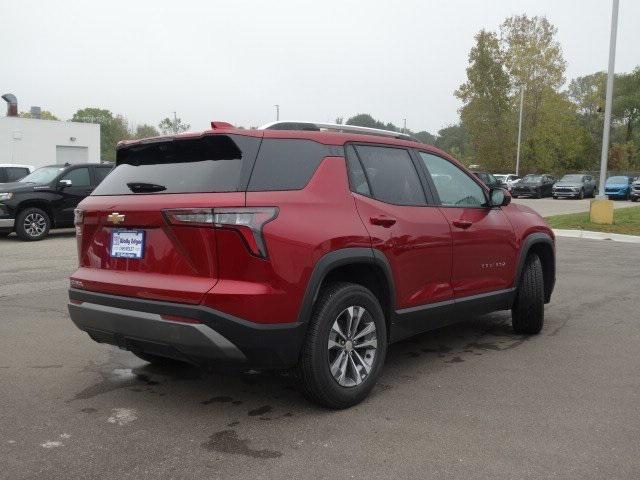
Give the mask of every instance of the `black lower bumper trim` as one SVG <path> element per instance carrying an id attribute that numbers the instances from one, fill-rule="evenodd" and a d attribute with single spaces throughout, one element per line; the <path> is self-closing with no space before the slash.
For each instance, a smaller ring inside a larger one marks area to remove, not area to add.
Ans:
<path id="1" fill-rule="evenodd" d="M 69 293 L 69 312 L 74 323 L 97 341 L 113 344 L 129 350 L 139 350 L 158 355 L 198 362 L 245 365 L 254 368 L 287 368 L 297 363 L 305 332 L 305 325 L 301 323 L 277 324 L 258 324 L 200 305 L 191 305 L 119 296 L 70 288 Z M 174 322 L 162 319 L 159 315 L 170 315 L 198 320 L 201 324 Z"/>

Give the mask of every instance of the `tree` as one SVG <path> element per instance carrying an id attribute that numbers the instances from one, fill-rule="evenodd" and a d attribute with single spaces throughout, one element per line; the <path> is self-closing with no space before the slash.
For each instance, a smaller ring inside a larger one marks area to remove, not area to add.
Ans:
<path id="1" fill-rule="evenodd" d="M 41 111 L 40 119 L 45 120 L 54 120 L 56 121 L 60 119 L 57 117 L 49 111 L 45 110 Z M 20 112 L 18 117 L 25 118 L 32 118 L 31 113 L 29 112 Z"/>
<path id="2" fill-rule="evenodd" d="M 427 131 L 418 131 L 420 132 L 413 133 L 412 136 L 421 142 L 426 144 L 433 145 L 435 144 L 436 140 L 436 136 Z"/>
<path id="3" fill-rule="evenodd" d="M 132 134 L 132 138 L 137 139 L 156 137 L 160 135 L 159 131 L 154 126 L 146 124 L 142 124 L 137 126 L 135 132 Z"/>
<path id="4" fill-rule="evenodd" d="M 614 81 L 614 95 L 612 107 L 612 116 L 624 125 L 624 142 L 631 142 L 634 138 L 634 128 L 640 124 L 640 67 L 636 67 L 632 73 L 617 75 Z"/>
<path id="5" fill-rule="evenodd" d="M 442 150 L 447 152 L 459 160 L 467 164 L 471 164 L 474 161 L 471 149 L 469 135 L 464 125 L 462 123 L 454 125 L 450 125 L 438 131 L 438 133 L 434 145 Z"/>
<path id="6" fill-rule="evenodd" d="M 514 132 L 510 94 L 511 86 L 509 77 L 503 66 L 503 56 L 497 36 L 493 33 L 482 30 L 475 37 L 476 43 L 469 53 L 469 66 L 467 70 L 467 81 L 454 93 L 464 104 L 460 111 L 462 122 L 469 134 L 477 160 L 484 168 L 495 171 L 508 169 L 513 163 L 514 153 Z"/>
<path id="7" fill-rule="evenodd" d="M 177 134 L 182 133 L 190 129 L 190 124 L 183 124 L 180 118 L 169 119 L 171 118 L 167 117 L 160 122 L 158 126 L 163 135 L 172 134 Z"/>
<path id="8" fill-rule="evenodd" d="M 345 121 L 346 125 L 362 126 L 363 127 L 383 129 L 389 129 L 389 125 L 393 131 L 397 130 L 395 126 L 389 123 L 385 125 L 384 123 L 374 119 L 370 114 L 358 114 Z"/>
<path id="9" fill-rule="evenodd" d="M 127 119 L 120 115 L 114 116 L 109 110 L 91 107 L 77 110 L 71 120 L 76 122 L 93 123 L 100 123 L 101 158 L 105 161 L 114 162 L 116 155 L 116 146 L 119 141 L 128 139 L 132 136 L 129 131 Z"/>

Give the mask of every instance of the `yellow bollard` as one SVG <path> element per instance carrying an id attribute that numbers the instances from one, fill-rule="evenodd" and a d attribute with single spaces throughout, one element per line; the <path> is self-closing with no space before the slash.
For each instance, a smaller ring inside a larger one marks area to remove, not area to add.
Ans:
<path id="1" fill-rule="evenodd" d="M 610 200 L 606 199 L 593 199 L 590 204 L 590 222 L 598 224 L 606 224 L 610 225 L 613 224 L 614 203 Z"/>

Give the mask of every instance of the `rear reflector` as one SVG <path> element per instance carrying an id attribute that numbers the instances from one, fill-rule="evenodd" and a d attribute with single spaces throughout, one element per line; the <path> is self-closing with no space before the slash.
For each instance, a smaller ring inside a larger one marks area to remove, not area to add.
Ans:
<path id="1" fill-rule="evenodd" d="M 163 214 L 169 224 L 175 225 L 223 228 L 236 230 L 243 238 L 249 251 L 254 255 L 263 258 L 267 258 L 267 251 L 262 232 L 264 225 L 276 218 L 278 211 L 278 207 L 226 207 L 222 208 L 205 209 L 201 208 L 193 209 L 175 209 L 163 210 Z"/>
<path id="2" fill-rule="evenodd" d="M 160 316 L 164 320 L 181 323 L 199 324 L 203 323 L 202 322 L 196 319 L 171 315 L 164 315 L 164 314 Z"/>

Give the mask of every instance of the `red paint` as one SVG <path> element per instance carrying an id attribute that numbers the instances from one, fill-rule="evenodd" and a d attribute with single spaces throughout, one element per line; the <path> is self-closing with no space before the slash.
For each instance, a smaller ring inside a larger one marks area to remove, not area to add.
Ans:
<path id="1" fill-rule="evenodd" d="M 540 217 L 513 205 L 501 208 L 443 208 L 435 206 L 401 206 L 389 204 L 350 192 L 344 157 L 325 157 L 305 189 L 295 191 L 137 195 L 88 197 L 79 205 L 85 216 L 78 228 L 79 269 L 72 275 L 72 281 L 88 290 L 118 295 L 190 304 L 201 304 L 255 323 L 287 323 L 296 321 L 312 270 L 322 255 L 346 247 L 371 247 L 382 252 L 389 261 L 396 288 L 395 306 L 399 309 L 507 288 L 514 284 L 517 258 L 523 237 L 535 231 L 551 232 Z M 262 232 L 268 253 L 267 259 L 251 254 L 255 248 L 240 229 L 171 224 L 161 212 L 167 209 L 245 207 L 278 207 L 278 216 L 265 225 Z M 256 137 L 309 139 L 329 145 L 342 145 L 346 142 L 358 141 L 416 148 L 452 158 L 435 148 L 409 141 L 363 135 L 300 131 L 239 131 L 224 123 L 213 123 L 216 130 L 182 136 L 193 137 L 223 132 Z M 112 259 L 109 254 L 111 225 L 106 218 L 113 211 L 126 216 L 121 227 L 143 229 L 146 233 L 145 257 L 140 260 Z"/>

